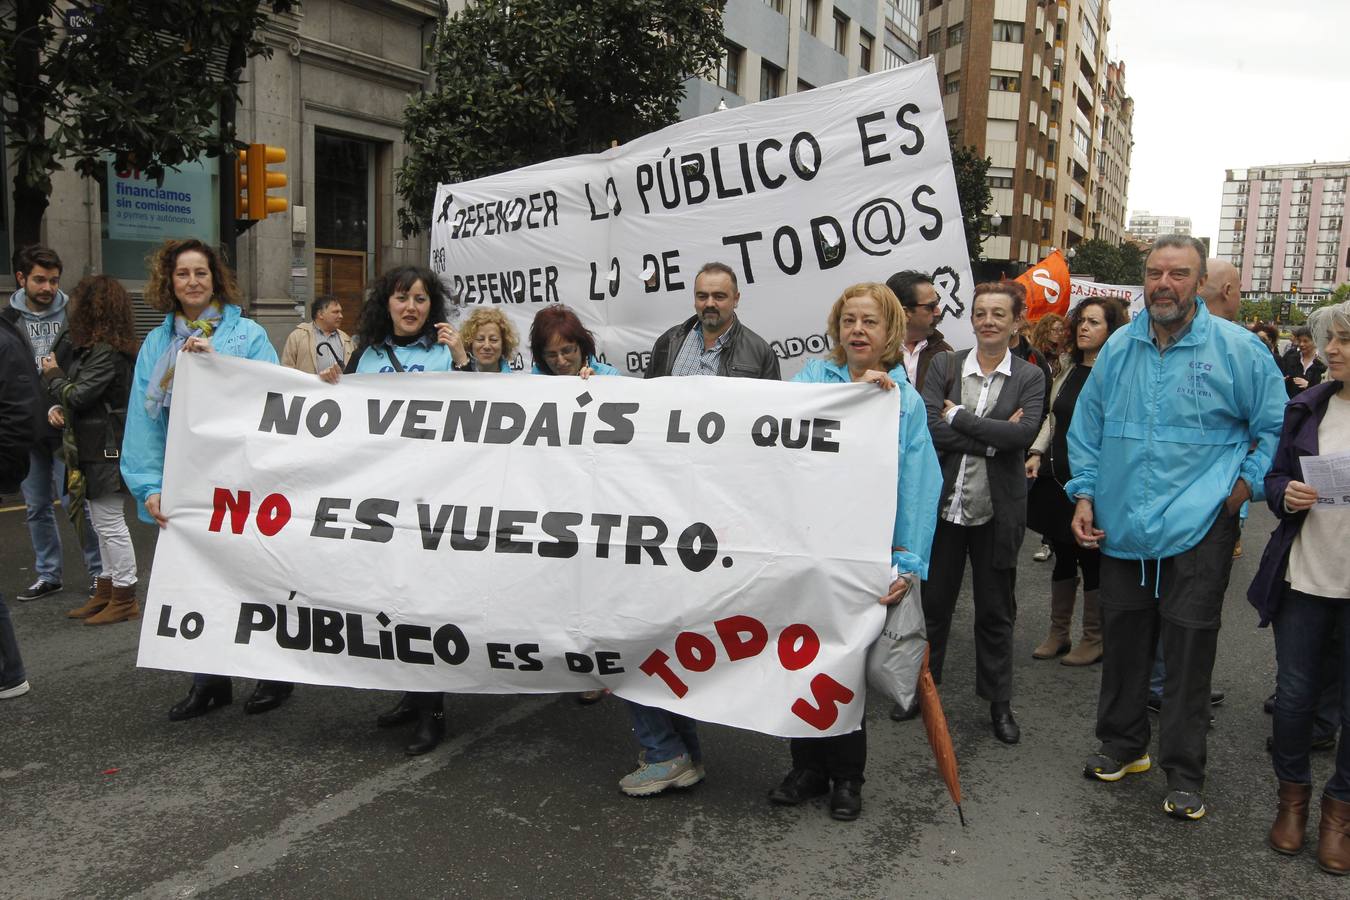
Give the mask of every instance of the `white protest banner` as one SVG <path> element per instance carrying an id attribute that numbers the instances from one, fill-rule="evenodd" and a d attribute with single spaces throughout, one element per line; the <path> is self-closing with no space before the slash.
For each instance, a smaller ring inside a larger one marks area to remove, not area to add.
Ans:
<path id="1" fill-rule="evenodd" d="M 1101 283 L 1070 276 L 1070 310 L 1085 298 L 1100 296 L 1128 297 L 1131 318 L 1137 315 L 1144 310 L 1144 288 L 1139 285 L 1117 285 Z"/>
<path id="2" fill-rule="evenodd" d="M 366 688 L 459 692 L 557 692 L 609 687 L 622 697 L 711 721 L 792 737 L 842 733 L 857 728 L 864 704 L 864 653 L 882 628 L 895 506 L 897 394 L 861 385 L 804 385 L 731 378 L 628 379 L 449 374 L 347 376 L 336 386 L 284 368 L 215 355 L 186 354 L 177 369 L 163 496 L 169 526 L 160 533 L 141 635 L 140 666 Z"/>
<path id="3" fill-rule="evenodd" d="M 919 63 L 678 123 L 602 153 L 555 160 L 494 176 L 439 187 L 433 211 L 431 266 L 464 305 L 500 305 L 524 334 L 543 304 L 566 303 L 594 333 L 607 362 L 628 373 L 641 372 L 657 336 L 692 315 L 693 278 L 703 264 L 715 260 L 729 264 L 739 275 L 741 320 L 773 345 L 786 377 L 828 349 L 824 322 L 831 302 L 851 283 L 882 280 L 903 269 L 933 273 L 945 313 L 944 335 L 957 348 L 974 344 L 967 309 L 973 289 L 941 98 L 933 61 Z M 528 345 L 518 363 L 529 367 Z"/>

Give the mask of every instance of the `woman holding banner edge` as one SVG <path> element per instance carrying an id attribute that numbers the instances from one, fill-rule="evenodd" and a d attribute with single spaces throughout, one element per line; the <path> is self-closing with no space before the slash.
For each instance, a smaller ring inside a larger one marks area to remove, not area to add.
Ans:
<path id="1" fill-rule="evenodd" d="M 908 381 L 902 355 L 907 323 L 904 310 L 894 293 L 883 284 L 865 283 L 848 287 L 834 303 L 827 318 L 827 331 L 832 348 L 827 360 L 812 360 L 791 380 L 806 383 L 871 383 L 883 390 L 900 390 L 896 516 L 891 537 L 894 582 L 879 602 L 885 605 L 896 604 L 928 574 L 928 560 L 943 479 L 929 431 L 923 400 Z M 866 730 L 861 726 L 853 733 L 829 737 L 791 739 L 792 768 L 768 797 L 773 804 L 796 805 L 830 791 L 829 815 L 840 821 L 854 821 L 862 811 L 861 789 L 866 758 Z"/>
<path id="2" fill-rule="evenodd" d="M 459 335 L 447 320 L 447 301 L 441 281 L 427 268 L 405 265 L 389 270 L 375 282 L 363 307 L 354 341 L 356 348 L 345 366 L 345 374 L 403 373 L 467 371 L 473 366 Z M 406 755 L 415 756 L 433 751 L 445 737 L 444 696 L 441 691 L 425 692 L 406 691 L 395 707 L 377 717 L 377 726 L 387 728 L 417 722 L 412 741 L 405 748 Z M 335 363 L 317 376 L 329 383 L 338 384 L 344 371 Z"/>
<path id="3" fill-rule="evenodd" d="M 180 352 L 213 352 L 277 364 L 279 359 L 265 331 L 255 321 L 242 317 L 239 293 L 232 273 L 216 250 L 198 239 L 168 240 L 149 258 L 150 269 L 144 296 L 148 305 L 167 314 L 164 322 L 145 337 L 136 360 L 121 452 L 121 470 L 124 482 L 136 500 L 140 520 L 167 528 L 170 520 L 162 512 L 163 473 L 174 376 Z M 195 673 L 189 694 L 169 710 L 170 721 L 191 719 L 232 703 L 232 681 L 225 675 Z M 290 683 L 260 680 L 245 707 L 245 713 L 260 713 L 279 707 L 294 689 Z"/>

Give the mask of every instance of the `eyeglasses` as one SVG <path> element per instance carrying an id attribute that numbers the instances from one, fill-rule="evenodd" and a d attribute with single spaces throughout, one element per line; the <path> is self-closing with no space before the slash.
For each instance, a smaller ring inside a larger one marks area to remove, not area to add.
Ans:
<path id="1" fill-rule="evenodd" d="M 936 301 L 935 302 L 920 304 L 916 304 L 910 309 L 927 309 L 931 311 L 935 311 L 940 307 L 940 303 Z"/>

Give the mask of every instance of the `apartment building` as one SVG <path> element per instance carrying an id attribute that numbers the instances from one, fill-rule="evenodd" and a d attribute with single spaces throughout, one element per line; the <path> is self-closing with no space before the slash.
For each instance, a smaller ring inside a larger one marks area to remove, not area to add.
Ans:
<path id="1" fill-rule="evenodd" d="M 680 112 L 683 119 L 760 100 L 764 100 L 908 63 L 918 59 L 920 0 L 727 0 L 724 16 L 725 52 L 717 73 L 709 79 L 689 79 Z"/>
<path id="2" fill-rule="evenodd" d="M 1156 215 L 1144 210 L 1131 211 L 1128 230 L 1135 239 L 1142 244 L 1151 244 L 1161 235 L 1173 234 L 1192 235 L 1192 218 L 1183 216 Z"/>
<path id="3" fill-rule="evenodd" d="M 988 174 L 998 226 L 991 225 L 981 253 L 993 268 L 1018 271 L 1057 248 L 1069 248 L 1090 237 L 1119 242 L 1124 231 L 1124 208 L 1129 176 L 1133 104 L 1125 89 L 1123 64 L 1107 60 L 1106 37 L 1110 27 L 1108 0 L 926 0 L 922 26 L 925 36 L 920 51 L 937 59 L 947 120 L 958 144 L 970 146 L 993 161 Z"/>
<path id="4" fill-rule="evenodd" d="M 1287 293 L 1322 294 L 1350 280 L 1350 221 L 1345 214 L 1346 183 L 1350 172 L 1350 161 L 1323 163 L 1317 162 L 1228 170 L 1223 184 L 1217 254 L 1241 270 L 1241 291 L 1252 296 Z"/>

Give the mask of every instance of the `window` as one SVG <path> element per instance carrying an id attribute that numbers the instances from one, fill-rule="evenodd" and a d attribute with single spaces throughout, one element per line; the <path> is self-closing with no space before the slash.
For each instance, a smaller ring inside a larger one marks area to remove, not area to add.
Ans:
<path id="1" fill-rule="evenodd" d="M 802 30 L 815 36 L 817 24 L 819 4 L 818 0 L 802 0 L 800 12 L 800 26 Z"/>
<path id="2" fill-rule="evenodd" d="M 145 278 L 145 258 L 166 239 L 192 237 L 211 243 L 218 241 L 219 166 L 220 158 L 203 157 L 183 164 L 175 170 L 166 170 L 161 184 L 135 168 L 118 169 L 112 156 L 105 157 L 105 176 L 99 183 L 101 211 L 101 243 L 104 273 L 120 278 L 139 280 Z M 145 198 L 143 209 L 136 209 L 127 198 Z"/>
<path id="3" fill-rule="evenodd" d="M 941 34 L 940 29 L 934 29 L 927 34 L 926 45 L 927 55 L 933 56 L 940 52 L 941 48 L 940 39 L 941 41 Z"/>
<path id="4" fill-rule="evenodd" d="M 760 101 L 767 100 L 782 96 L 782 69 L 766 61 L 762 63 L 760 82 Z"/>
<path id="5" fill-rule="evenodd" d="M 992 189 L 1013 189 L 1013 180 L 1012 176 L 994 176 L 992 175 L 987 177 L 988 186 Z"/>
<path id="6" fill-rule="evenodd" d="M 905 36 L 917 44 L 920 37 L 919 25 L 920 11 L 920 0 L 886 0 L 886 12 L 887 20 L 898 29 Z"/>
<path id="7" fill-rule="evenodd" d="M 1075 122 L 1072 125 L 1072 137 L 1074 145 L 1087 157 L 1090 153 L 1090 138 L 1086 131 Z"/>
<path id="8" fill-rule="evenodd" d="M 721 87 L 733 93 L 739 94 L 739 81 L 743 58 L 743 49 L 728 43 L 724 48 L 724 52 L 718 67 L 716 83 Z"/>
<path id="9" fill-rule="evenodd" d="M 812 90 L 815 86 L 804 80 L 798 78 L 796 90 L 799 93 Z"/>
<path id="10" fill-rule="evenodd" d="M 946 46 L 949 48 L 959 45 L 962 41 L 962 22 L 951 26 L 947 30 L 947 39 Z"/>
<path id="11" fill-rule="evenodd" d="M 903 58 L 895 51 L 889 47 L 883 47 L 884 57 L 884 68 L 888 70 L 902 66 L 904 62 Z"/>
<path id="12" fill-rule="evenodd" d="M 848 17 L 836 11 L 834 15 L 834 33 L 833 46 L 835 51 L 842 55 L 847 56 L 848 43 L 849 21 Z"/>
<path id="13" fill-rule="evenodd" d="M 864 31 L 860 30 L 859 45 L 859 72 L 872 72 L 873 47 L 874 41 L 873 36 Z"/>
<path id="14" fill-rule="evenodd" d="M 1021 77 L 1019 73 L 1004 71 L 992 71 L 990 77 L 990 91 L 1020 92 Z"/>
<path id="15" fill-rule="evenodd" d="M 1020 22 L 1000 20 L 994 20 L 993 25 L 993 41 L 999 41 L 1017 43 L 1023 42 L 1024 32 L 1024 24 Z"/>
<path id="16" fill-rule="evenodd" d="M 959 77 L 955 74 L 946 76 L 944 83 L 944 94 L 949 95 L 955 94 L 959 92 Z"/>

